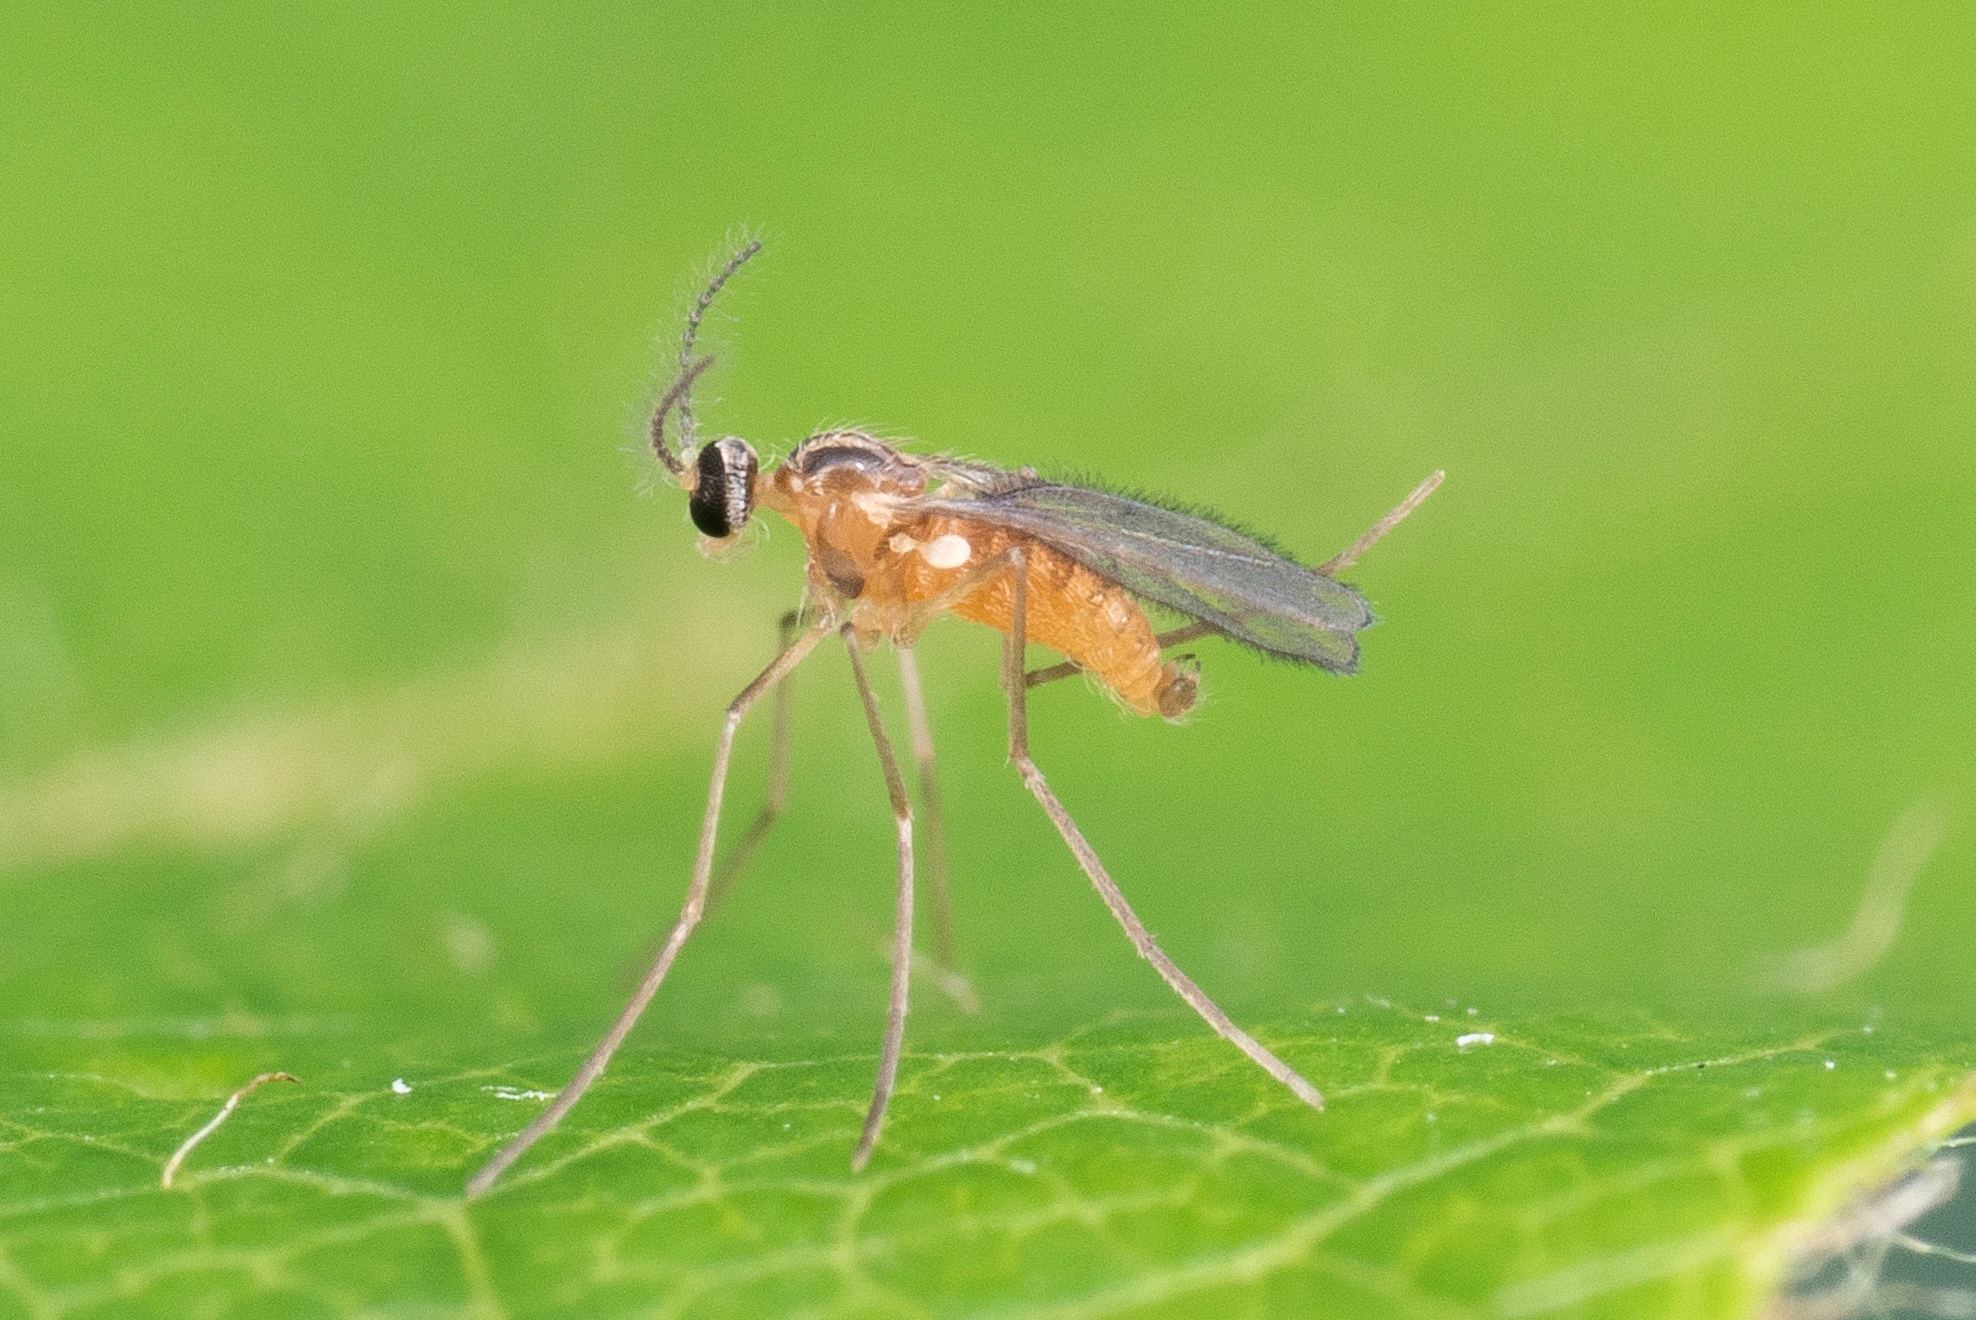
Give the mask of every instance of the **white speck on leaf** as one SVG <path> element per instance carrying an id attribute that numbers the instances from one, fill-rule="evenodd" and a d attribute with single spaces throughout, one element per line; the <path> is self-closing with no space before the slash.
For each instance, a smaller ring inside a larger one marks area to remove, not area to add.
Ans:
<path id="1" fill-rule="evenodd" d="M 1423 1020 L 1427 1023 L 1437 1023 L 1441 1020 L 1439 1015 L 1435 1014 L 1425 1014 Z"/>
<path id="2" fill-rule="evenodd" d="M 1494 1034 L 1490 1032 L 1476 1032 L 1460 1035 L 1455 1042 L 1459 1048 L 1465 1049 L 1472 1046 L 1492 1044 L 1495 1038 Z"/>
<path id="3" fill-rule="evenodd" d="M 413 1087 L 402 1078 L 395 1078 L 391 1084 L 391 1089 L 395 1094 L 403 1095 L 411 1093 Z"/>
<path id="4" fill-rule="evenodd" d="M 1836 1064 L 1835 1060 L 1827 1058 L 1829 1059 L 1824 1060 L 1824 1068 L 1827 1070 L 1833 1070 L 1836 1068 Z"/>
<path id="5" fill-rule="evenodd" d="M 1037 1171 L 1037 1166 L 1033 1161 L 1018 1158 L 1009 1160 L 1009 1166 L 1012 1170 L 1021 1174 L 1032 1175 Z"/>

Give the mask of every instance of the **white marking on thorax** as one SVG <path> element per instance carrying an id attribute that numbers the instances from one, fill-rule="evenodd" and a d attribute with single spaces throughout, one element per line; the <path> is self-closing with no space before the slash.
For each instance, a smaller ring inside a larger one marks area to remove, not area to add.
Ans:
<path id="1" fill-rule="evenodd" d="M 903 501 L 899 496 L 879 491 L 865 491 L 853 492 L 849 498 L 852 505 L 873 522 L 880 523 L 888 521 L 895 516 Z"/>
<path id="2" fill-rule="evenodd" d="M 937 538 L 921 547 L 919 551 L 928 564 L 935 568 L 948 569 L 957 568 L 967 563 L 972 558 L 972 546 L 962 535 L 948 533 Z"/>

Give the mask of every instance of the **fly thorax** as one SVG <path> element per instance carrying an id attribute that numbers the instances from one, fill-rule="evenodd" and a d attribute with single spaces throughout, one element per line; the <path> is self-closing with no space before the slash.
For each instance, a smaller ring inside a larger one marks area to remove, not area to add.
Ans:
<path id="1" fill-rule="evenodd" d="M 813 436 L 797 447 L 782 464 L 805 488 L 823 484 L 842 490 L 854 489 L 900 496 L 916 496 L 925 492 L 926 476 L 917 462 L 876 438 L 857 431 L 830 431 Z"/>
<path id="2" fill-rule="evenodd" d="M 858 432 L 825 432 L 802 443 L 774 472 L 763 501 L 801 528 L 810 552 L 813 582 L 844 600 L 861 599 L 874 589 L 884 598 L 897 593 L 893 586 L 874 587 L 874 580 L 888 584 L 895 573 L 889 540 L 894 534 L 905 502 L 925 492 L 925 475 L 914 462 L 882 442 Z"/>

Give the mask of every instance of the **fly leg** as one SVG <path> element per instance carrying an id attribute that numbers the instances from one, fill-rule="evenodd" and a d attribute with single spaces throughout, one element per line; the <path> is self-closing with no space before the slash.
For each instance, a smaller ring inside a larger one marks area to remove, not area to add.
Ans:
<path id="1" fill-rule="evenodd" d="M 785 675 L 775 686 L 769 774 L 764 804 L 746 831 L 719 860 L 709 886 L 704 915 L 710 916 L 717 911 L 730 893 L 770 829 L 786 808 L 789 774 L 790 720 L 789 678 Z M 792 609 L 779 620 L 780 651 L 789 647 L 800 619 L 800 612 Z M 633 967 L 648 966 L 664 943 L 657 936 L 639 953 Z"/>
<path id="2" fill-rule="evenodd" d="M 710 882 L 706 905 L 707 913 L 716 911 L 730 892 L 772 826 L 786 807 L 789 775 L 790 699 L 787 675 L 775 684 L 769 777 L 764 803 L 753 822 L 722 859 Z M 799 621 L 798 611 L 791 610 L 779 622 L 780 647 L 788 649 Z"/>
<path id="3" fill-rule="evenodd" d="M 892 969 L 887 1023 L 873 1095 L 851 1166 L 854 1172 L 864 1169 L 877 1142 L 896 1079 L 908 1007 L 913 941 L 913 848 L 911 803 L 889 738 L 886 733 L 867 674 L 853 625 L 846 624 L 842 631 L 861 700 L 878 753 L 895 820 L 897 834 L 898 874 Z"/>
<path id="4" fill-rule="evenodd" d="M 1323 1109 L 1323 1099 L 1314 1086 L 1232 1022 L 1195 983 L 1170 960 L 1138 918 L 1028 754 L 1025 673 L 1027 578 L 1023 552 L 1018 546 L 1011 549 L 1013 586 L 1011 629 L 1005 645 L 1002 681 L 1009 697 L 1010 721 L 1009 755 L 1012 762 L 1139 953 L 1155 966 L 1168 985 L 1220 1035 L 1232 1043 L 1266 1072 L 1315 1109 Z"/>
<path id="5" fill-rule="evenodd" d="M 897 652 L 913 753 L 916 763 L 925 828 L 926 850 L 933 941 L 934 979 L 965 1013 L 979 1013 L 980 1003 L 967 979 L 958 971 L 941 804 L 933 743 L 914 651 L 902 645 Z"/>
<path id="6" fill-rule="evenodd" d="M 485 1194 L 501 1174 L 559 1122 L 599 1077 L 663 981 L 679 951 L 703 915 L 713 867 L 714 848 L 730 757 L 736 731 L 749 708 L 770 688 L 778 685 L 831 630 L 831 621 L 824 619 L 795 639 L 729 706 L 717 743 L 708 799 L 686 903 L 654 964 L 616 1021 L 567 1085 L 536 1120 L 503 1147 L 465 1186 L 469 1200 Z"/>
<path id="7" fill-rule="evenodd" d="M 1056 665 L 1026 672 L 1024 677 L 1025 687 L 1033 687 L 1057 681 L 1084 672 L 1083 667 L 1072 661 L 1065 661 Z M 1215 629 L 1206 624 L 1197 622 L 1157 634 L 1155 640 L 1160 649 L 1213 634 Z"/>
<path id="8" fill-rule="evenodd" d="M 1332 576 L 1352 566 L 1361 556 L 1409 515 L 1435 491 L 1445 478 L 1445 470 L 1436 470 L 1426 478 L 1399 504 L 1348 548 L 1319 567 L 1317 571 Z"/>

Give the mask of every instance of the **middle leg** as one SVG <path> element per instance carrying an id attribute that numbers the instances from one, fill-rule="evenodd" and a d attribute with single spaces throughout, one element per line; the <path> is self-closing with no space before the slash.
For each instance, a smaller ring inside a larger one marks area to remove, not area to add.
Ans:
<path id="1" fill-rule="evenodd" d="M 953 968 L 956 956 L 935 755 L 915 656 L 911 648 L 900 646 L 897 654 L 910 734 L 926 821 L 934 954 L 941 967 Z"/>
<path id="2" fill-rule="evenodd" d="M 911 804 L 865 668 L 854 627 L 847 623 L 841 630 L 868 723 L 880 760 L 897 829 L 898 881 L 887 1026 L 874 1091 L 852 1163 L 853 1172 L 863 1171 L 876 1145 L 894 1086 L 901 1053 L 908 1004 L 913 945 L 913 848 Z"/>
<path id="3" fill-rule="evenodd" d="M 958 971 L 941 804 L 934 747 L 914 651 L 901 645 L 898 650 L 901 681 L 923 808 L 934 955 L 931 976 L 965 1013 L 979 1013 L 980 1002 L 967 978 Z"/>

